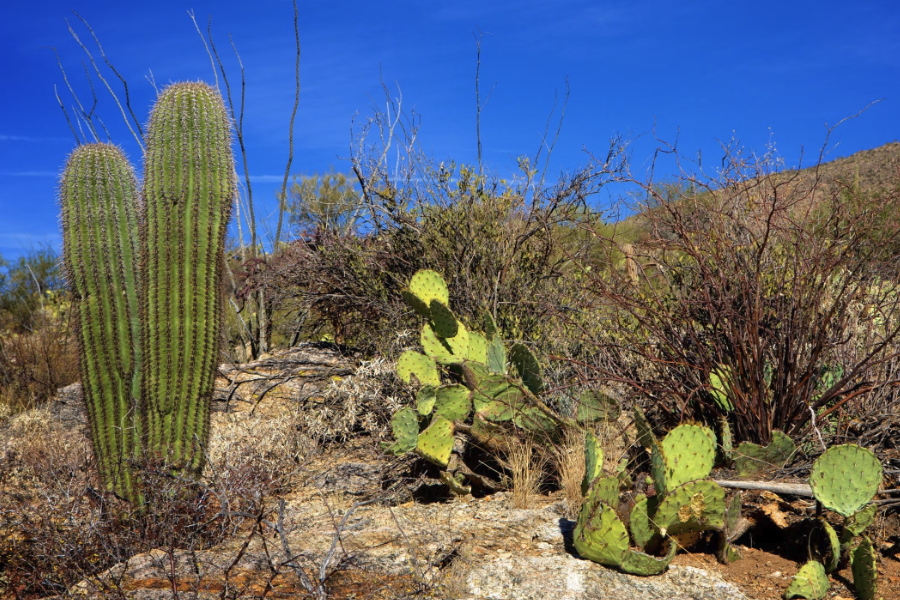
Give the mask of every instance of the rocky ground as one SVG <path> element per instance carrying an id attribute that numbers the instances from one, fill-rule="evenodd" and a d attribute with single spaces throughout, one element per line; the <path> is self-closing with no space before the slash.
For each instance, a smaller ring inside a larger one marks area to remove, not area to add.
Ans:
<path id="1" fill-rule="evenodd" d="M 411 460 L 386 457 L 378 451 L 376 437 L 352 435 L 352 430 L 378 430 L 367 403 L 378 390 L 357 376 L 383 372 L 377 364 L 358 365 L 354 359 L 324 347 L 306 347 L 250 364 L 220 368 L 212 425 L 210 464 L 214 466 L 245 459 L 249 447 L 264 464 L 293 465 L 289 489 L 260 516 L 248 515 L 230 537 L 206 550 L 160 548 L 138 555 L 73 586 L 62 596 L 149 598 L 437 598 L 573 600 L 607 598 L 619 600 L 780 598 L 800 564 L 804 518 L 813 506 L 803 499 L 783 499 L 769 493 L 747 494 L 748 515 L 757 525 L 740 541 L 745 559 L 728 566 L 720 565 L 703 542 L 678 556 L 666 574 L 647 578 L 626 575 L 579 558 L 572 545 L 573 523 L 561 492 L 535 496 L 529 509 L 514 509 L 508 491 L 478 498 L 449 498 L 428 469 L 421 469 Z M 72 386 L 39 415 L 21 415 L 0 423 L 0 469 L 18 469 L 23 459 L 23 432 L 48 426 L 72 447 L 88 448 L 79 387 Z M 896 516 L 881 516 L 875 533 L 881 553 L 879 595 L 885 599 L 900 598 L 900 570 Z M 853 597 L 849 572 L 843 571 L 832 576 L 832 598 Z M 311 427 L 326 432 L 314 439 L 304 435 Z M 388 405 L 400 402 L 392 397 L 381 400 Z"/>

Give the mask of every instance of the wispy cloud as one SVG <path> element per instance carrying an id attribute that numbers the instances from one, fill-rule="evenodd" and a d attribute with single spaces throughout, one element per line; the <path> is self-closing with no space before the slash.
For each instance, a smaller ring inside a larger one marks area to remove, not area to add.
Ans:
<path id="1" fill-rule="evenodd" d="M 30 142 L 34 143 L 53 142 L 65 141 L 66 138 L 49 137 L 27 136 L 18 135 L 0 134 L 0 142 Z"/>
<path id="2" fill-rule="evenodd" d="M 11 177 L 58 177 L 59 173 L 55 171 L 6 171 L 0 172 L 0 176 Z"/>

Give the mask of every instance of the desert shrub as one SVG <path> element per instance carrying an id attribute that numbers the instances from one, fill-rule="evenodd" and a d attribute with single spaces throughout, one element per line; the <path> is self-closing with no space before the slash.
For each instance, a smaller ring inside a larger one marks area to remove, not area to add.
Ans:
<path id="1" fill-rule="evenodd" d="M 879 199 L 822 177 L 819 166 L 803 171 L 783 172 L 775 155 L 747 156 L 733 145 L 727 148 L 721 174 L 713 179 L 687 172 L 669 186 L 637 181 L 645 195 L 631 224 L 643 230 L 643 238 L 628 250 L 612 236 L 604 236 L 610 268 L 598 268 L 585 277 L 591 301 L 582 308 L 602 317 L 607 329 L 601 336 L 582 327 L 587 343 L 595 350 L 597 374 L 623 382 L 634 396 L 650 403 L 672 422 L 687 417 L 707 419 L 726 414 L 740 439 L 768 442 L 774 428 L 799 436 L 832 417 L 853 401 L 892 385 L 884 367 L 897 356 L 900 327 L 895 254 L 884 250 L 900 238 L 900 225 L 884 218 L 883 197 Z M 714 395 L 710 376 L 715 371 L 722 377 L 725 395 Z"/>
<path id="2" fill-rule="evenodd" d="M 60 273 L 56 255 L 51 248 L 39 248 L 24 255 L 0 273 L 0 404 L 14 411 L 39 405 L 55 395 L 58 388 L 68 385 L 78 379 L 77 353 L 70 326 L 70 302 Z M 5 265 L 0 258 L 0 266 Z"/>

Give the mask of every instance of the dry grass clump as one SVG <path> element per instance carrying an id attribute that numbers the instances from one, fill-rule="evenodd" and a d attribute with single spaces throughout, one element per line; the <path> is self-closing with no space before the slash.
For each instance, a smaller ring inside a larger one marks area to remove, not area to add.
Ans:
<path id="1" fill-rule="evenodd" d="M 506 460 L 509 466 L 512 483 L 512 499 L 513 507 L 519 509 L 527 509 L 530 505 L 530 499 L 538 494 L 540 486 L 544 479 L 546 467 L 548 463 L 548 455 L 544 446 L 535 442 L 534 438 L 529 436 L 519 439 L 511 439 L 506 442 L 505 447 Z"/>
<path id="2" fill-rule="evenodd" d="M 574 518 L 577 514 L 582 501 L 582 495 L 581 486 L 585 471 L 584 442 L 584 435 L 579 431 L 570 428 L 565 434 L 560 444 L 553 448 L 553 457 L 559 480 L 559 484 L 567 505 L 566 514 L 567 518 Z"/>

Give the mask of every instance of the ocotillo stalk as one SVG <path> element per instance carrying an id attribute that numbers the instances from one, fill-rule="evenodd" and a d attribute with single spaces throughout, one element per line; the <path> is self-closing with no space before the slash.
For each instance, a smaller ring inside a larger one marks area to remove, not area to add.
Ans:
<path id="1" fill-rule="evenodd" d="M 142 402 L 148 418 L 147 452 L 152 459 L 165 461 L 176 469 L 197 475 L 203 466 L 203 450 L 209 433 L 209 409 L 217 363 L 222 312 L 221 277 L 225 231 L 236 184 L 230 141 L 230 124 L 220 93 L 203 83 L 178 83 L 166 88 L 160 95 L 151 115 L 146 144 L 144 190 L 147 217 L 141 233 L 144 273 L 142 308 L 142 342 L 146 353 Z"/>
<path id="2" fill-rule="evenodd" d="M 126 158 L 117 147 L 107 144 L 91 144 L 78 147 L 69 158 L 63 174 L 60 189 L 66 270 L 72 293 L 79 347 L 82 382 L 95 454 L 104 488 L 133 501 L 137 498 L 130 462 L 140 457 L 141 423 L 137 416 L 141 369 L 137 258 L 135 244 L 137 239 L 139 204 L 136 179 Z"/>

